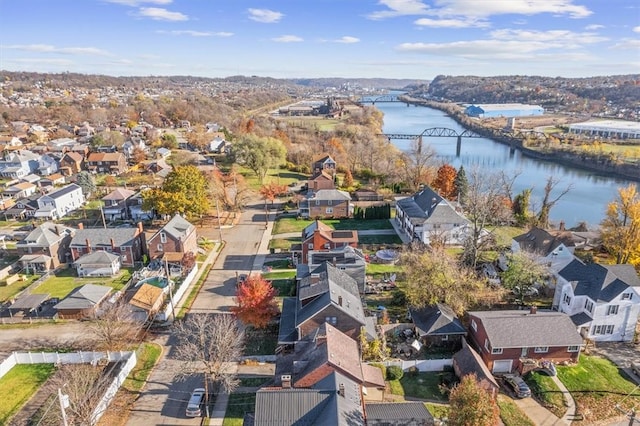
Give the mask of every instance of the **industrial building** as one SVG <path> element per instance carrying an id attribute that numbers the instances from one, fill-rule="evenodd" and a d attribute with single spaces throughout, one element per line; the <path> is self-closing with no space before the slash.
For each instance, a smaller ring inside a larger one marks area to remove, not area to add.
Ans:
<path id="1" fill-rule="evenodd" d="M 640 123 L 638 122 L 618 120 L 602 120 L 598 121 L 593 121 L 578 123 L 574 123 L 569 126 L 569 133 L 584 134 L 594 136 L 599 136 L 608 138 L 629 139 L 640 139 Z"/>
<path id="2" fill-rule="evenodd" d="M 501 117 L 535 116 L 544 115 L 544 108 L 537 105 L 533 105 L 514 103 L 508 103 L 506 104 L 486 104 L 470 105 L 465 108 L 465 115 L 472 117 L 484 118 Z"/>

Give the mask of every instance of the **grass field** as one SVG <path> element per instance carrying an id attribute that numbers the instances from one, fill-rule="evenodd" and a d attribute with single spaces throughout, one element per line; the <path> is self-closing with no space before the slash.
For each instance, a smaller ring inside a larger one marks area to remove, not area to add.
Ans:
<path id="1" fill-rule="evenodd" d="M 447 397 L 441 392 L 439 386 L 444 374 L 450 374 L 443 372 L 421 372 L 416 375 L 406 374 L 399 380 L 389 380 L 389 386 L 392 394 L 423 399 L 427 399 L 441 401 L 447 401 Z"/>
<path id="2" fill-rule="evenodd" d="M 115 277 L 100 277 L 82 278 L 75 276 L 75 271 L 70 268 L 59 271 L 55 275 L 50 277 L 33 291 L 34 294 L 48 294 L 52 297 L 64 298 L 67 295 L 75 288 L 87 284 L 105 285 L 113 288 L 114 291 L 121 290 L 131 277 L 132 270 L 128 268 L 126 269 L 121 269 L 120 273 Z"/>
<path id="3" fill-rule="evenodd" d="M 322 221 L 323 223 L 336 230 L 365 230 L 388 229 L 393 229 L 392 225 L 388 219 L 360 220 L 358 219 L 327 219 Z M 310 219 L 284 218 L 279 218 L 274 226 L 273 234 L 292 233 L 299 233 L 314 221 Z"/>
<path id="4" fill-rule="evenodd" d="M 37 279 L 40 277 L 36 275 L 31 275 L 33 276 L 28 276 L 26 280 L 22 281 L 18 281 L 8 286 L 0 286 L 0 301 L 5 301 L 13 298 L 20 292 L 26 288 Z"/>
<path id="5" fill-rule="evenodd" d="M 242 426 L 245 413 L 251 412 L 255 412 L 255 393 L 231 393 L 229 397 L 227 408 L 223 422 L 223 426 Z"/>
<path id="6" fill-rule="evenodd" d="M 551 377 L 537 371 L 533 371 L 525 376 L 525 380 L 535 397 L 541 404 L 552 412 L 558 417 L 562 417 L 566 411 L 563 395 Z"/>
<path id="7" fill-rule="evenodd" d="M 8 424 L 8 419 L 22 407 L 36 391 L 50 376 L 54 371 L 56 367 L 52 364 L 18 364 L 0 379 L 0 387 L 2 395 L 0 399 L 0 424 Z"/>
<path id="8" fill-rule="evenodd" d="M 535 426 L 535 424 L 512 400 L 504 395 L 498 395 L 497 403 L 500 409 L 500 417 L 505 426 Z"/>

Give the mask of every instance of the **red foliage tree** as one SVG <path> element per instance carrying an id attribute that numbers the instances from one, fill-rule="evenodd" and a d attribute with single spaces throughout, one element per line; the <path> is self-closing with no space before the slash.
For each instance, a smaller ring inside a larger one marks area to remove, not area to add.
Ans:
<path id="1" fill-rule="evenodd" d="M 272 205 L 275 199 L 280 195 L 286 193 L 288 189 L 286 185 L 280 185 L 275 183 L 263 184 L 260 189 L 260 193 L 264 199 L 270 201 Z"/>
<path id="2" fill-rule="evenodd" d="M 444 164 L 438 169 L 436 179 L 432 182 L 432 186 L 443 198 L 451 200 L 456 198 L 456 189 L 455 182 L 457 171 L 454 167 L 448 164 Z"/>
<path id="3" fill-rule="evenodd" d="M 270 323 L 271 319 L 279 313 L 276 301 L 277 291 L 272 285 L 270 281 L 265 280 L 262 276 L 251 276 L 237 286 L 236 297 L 237 306 L 232 307 L 231 310 L 244 324 L 251 325 L 257 328 L 264 328 Z"/>

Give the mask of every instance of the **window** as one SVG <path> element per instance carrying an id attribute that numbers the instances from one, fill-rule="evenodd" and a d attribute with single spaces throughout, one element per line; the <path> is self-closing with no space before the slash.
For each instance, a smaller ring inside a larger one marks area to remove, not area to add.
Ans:
<path id="1" fill-rule="evenodd" d="M 316 206 L 319 206 L 320 204 L 320 200 L 316 200 L 315 203 Z"/>
<path id="2" fill-rule="evenodd" d="M 567 294 L 565 293 L 563 296 L 563 302 L 568 305 L 570 305 L 571 301 L 571 297 Z"/>
<path id="3" fill-rule="evenodd" d="M 484 347 L 487 352 L 489 352 L 489 344 L 488 339 L 485 338 Z"/>
<path id="4" fill-rule="evenodd" d="M 607 307 L 607 311 L 606 315 L 617 315 L 619 306 L 617 305 L 610 305 Z"/>
<path id="5" fill-rule="evenodd" d="M 328 200 L 327 203 L 328 205 L 332 205 L 332 200 Z"/>
<path id="6" fill-rule="evenodd" d="M 580 350 L 580 346 L 570 346 L 567 348 L 567 352 L 579 352 Z"/>
<path id="7" fill-rule="evenodd" d="M 158 244 L 157 246 L 157 250 L 160 251 L 164 250 L 163 249 L 163 245 L 162 244 Z"/>
<path id="8" fill-rule="evenodd" d="M 593 312 L 593 302 L 587 299 L 584 306 L 585 310 L 586 310 L 591 313 Z"/>
<path id="9" fill-rule="evenodd" d="M 548 347 L 535 347 L 534 352 L 537 353 L 547 353 L 548 351 Z"/>
<path id="10" fill-rule="evenodd" d="M 614 325 L 595 325 L 593 329 L 593 335 L 613 334 L 614 329 Z"/>
<path id="11" fill-rule="evenodd" d="M 330 323 L 334 325 L 337 323 L 337 317 L 331 317 L 327 316 L 329 317 L 325 317 L 325 321 L 326 323 Z"/>
<path id="12" fill-rule="evenodd" d="M 474 331 L 477 331 L 477 324 L 474 319 L 473 321 L 472 319 L 471 323 L 471 327 L 472 327 Z"/>
<path id="13" fill-rule="evenodd" d="M 492 348 L 492 349 L 491 353 L 494 354 L 502 354 L 503 352 L 503 348 Z"/>
<path id="14" fill-rule="evenodd" d="M 328 214 L 332 214 L 333 212 L 333 208 L 328 207 L 327 209 L 326 207 L 326 213 Z"/>
<path id="15" fill-rule="evenodd" d="M 314 244 L 313 243 L 309 243 L 308 245 L 308 249 L 312 249 L 314 248 Z"/>
<path id="16" fill-rule="evenodd" d="M 442 335 L 441 338 L 442 341 L 448 341 L 449 339 L 449 335 Z"/>
<path id="17" fill-rule="evenodd" d="M 160 232 L 160 239 L 161 243 L 165 243 L 167 242 L 166 233 L 162 232 L 161 234 Z"/>
<path id="18" fill-rule="evenodd" d="M 623 293 L 622 296 L 622 300 L 632 300 L 633 293 Z"/>

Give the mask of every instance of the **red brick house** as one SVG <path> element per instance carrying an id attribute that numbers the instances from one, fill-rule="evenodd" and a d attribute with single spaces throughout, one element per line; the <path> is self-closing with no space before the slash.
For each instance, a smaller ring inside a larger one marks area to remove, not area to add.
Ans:
<path id="1" fill-rule="evenodd" d="M 191 251 L 195 255 L 197 252 L 197 237 L 196 227 L 181 216 L 177 214 L 165 225 L 148 239 L 148 252 L 151 259 L 160 258 L 166 253 L 179 253 L 183 255 Z"/>
<path id="2" fill-rule="evenodd" d="M 314 175 L 323 171 L 326 171 L 331 176 L 335 175 L 337 163 L 332 158 L 330 155 L 322 155 L 313 161 L 312 168 L 312 174 Z"/>
<path id="3" fill-rule="evenodd" d="M 45 272 L 56 268 L 67 261 L 68 249 L 74 230 L 65 226 L 49 222 L 45 222 L 34 229 L 22 240 L 16 244 L 17 253 L 21 255 L 20 262 L 22 267 L 32 272 Z"/>
<path id="4" fill-rule="evenodd" d="M 76 231 L 70 243 L 71 257 L 74 262 L 84 255 L 99 250 L 103 250 L 120 256 L 122 266 L 127 267 L 132 267 L 135 263 L 143 260 L 143 256 L 146 252 L 146 243 L 142 225 L 140 222 L 137 227 L 129 228 L 111 228 L 107 229 L 101 228 L 84 228 L 80 223 L 80 228 Z"/>
<path id="5" fill-rule="evenodd" d="M 67 176 L 71 176 L 78 173 L 84 169 L 84 158 L 81 154 L 74 152 L 68 152 L 63 155 L 60 161 L 60 169 L 63 174 Z"/>
<path id="6" fill-rule="evenodd" d="M 357 248 L 358 242 L 358 233 L 354 230 L 334 230 L 327 225 L 320 221 L 316 220 L 302 231 L 302 242 L 301 246 L 302 258 L 302 263 L 308 263 L 308 255 L 310 251 L 327 251 L 346 246 Z"/>
<path id="7" fill-rule="evenodd" d="M 121 174 L 127 171 L 128 166 L 124 154 L 117 152 L 91 152 L 87 158 L 87 167 L 89 171 L 96 173 L 116 174 L 117 175 Z"/>
<path id="8" fill-rule="evenodd" d="M 539 361 L 544 360 L 555 362 L 577 362 L 583 341 L 574 324 L 568 315 L 554 311 L 539 311 L 534 306 L 529 310 L 482 311 L 468 312 L 469 320 L 469 334 L 480 355 L 487 366 L 494 373 L 507 373 L 515 371 L 522 372 L 524 365 L 536 365 Z"/>
<path id="9" fill-rule="evenodd" d="M 302 217 L 319 218 L 342 218 L 351 217 L 353 212 L 353 207 L 351 203 L 351 197 L 347 192 L 334 189 L 322 189 L 317 191 L 308 191 L 306 198 L 301 204 L 300 213 Z"/>
<path id="10" fill-rule="evenodd" d="M 335 189 L 335 184 L 333 176 L 328 172 L 323 170 L 311 176 L 311 177 L 308 181 L 308 189 L 313 191 L 317 191 L 323 189 Z"/>

